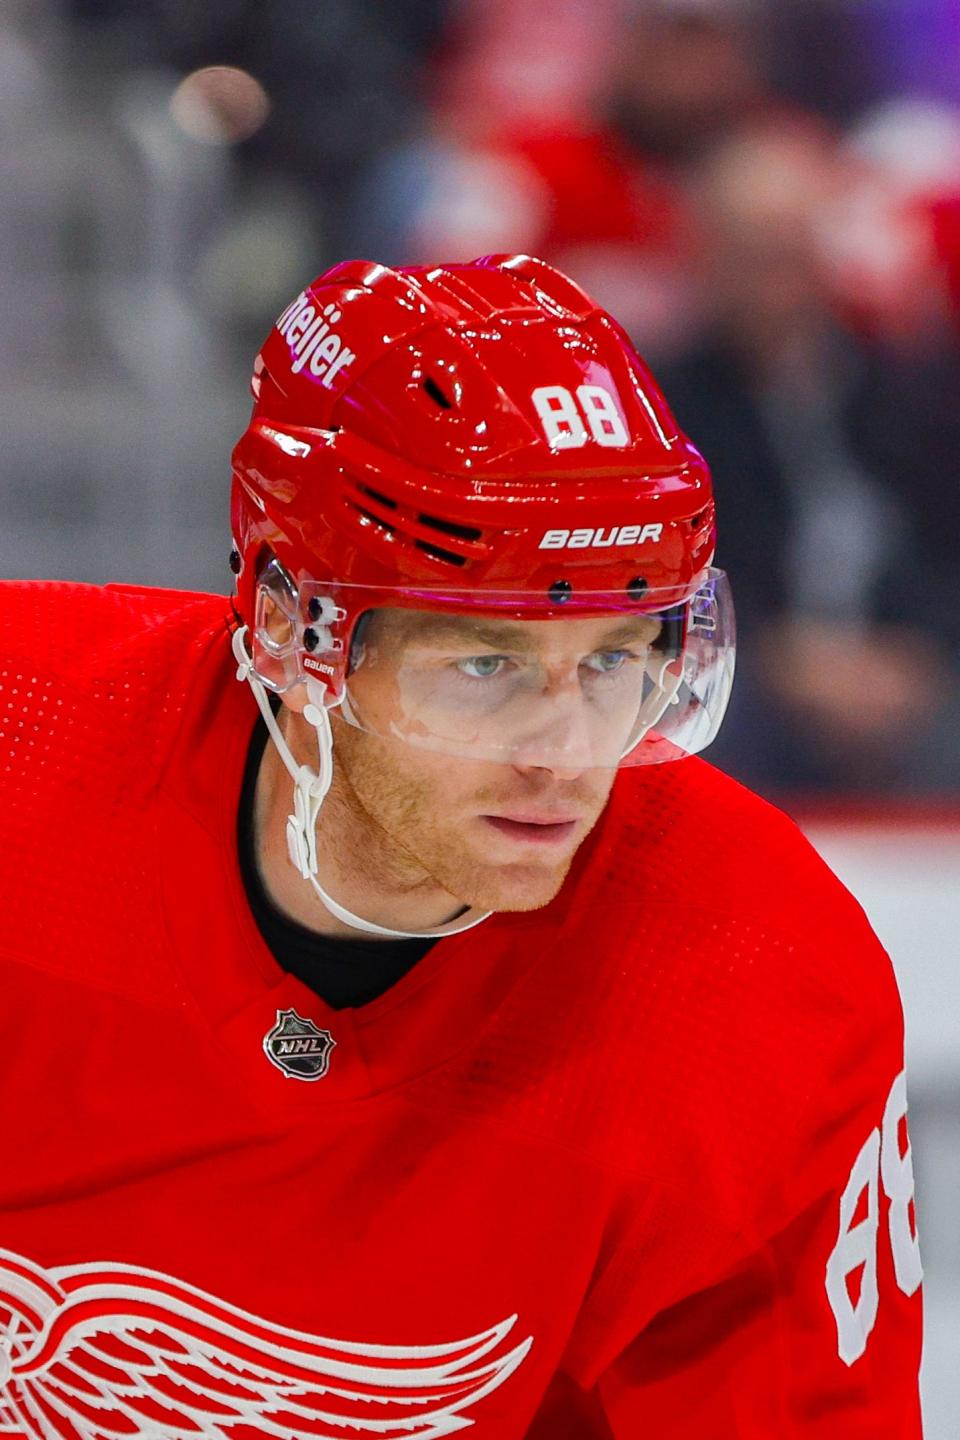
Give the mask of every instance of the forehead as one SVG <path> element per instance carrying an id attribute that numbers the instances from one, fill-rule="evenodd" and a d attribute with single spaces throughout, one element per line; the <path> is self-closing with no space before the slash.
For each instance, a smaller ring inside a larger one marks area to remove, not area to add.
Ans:
<path id="1" fill-rule="evenodd" d="M 483 646 L 489 648 L 536 650 L 592 650 L 606 646 L 611 648 L 632 643 L 651 643 L 660 631 L 661 623 L 657 616 L 615 614 L 602 616 L 521 621 L 482 615 L 472 616 L 387 608 L 375 611 L 371 618 L 370 638 L 405 647 L 430 648 Z"/>

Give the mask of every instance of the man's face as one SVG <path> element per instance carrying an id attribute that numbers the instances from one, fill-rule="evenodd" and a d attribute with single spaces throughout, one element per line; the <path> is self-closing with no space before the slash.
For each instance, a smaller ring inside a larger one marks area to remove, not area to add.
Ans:
<path id="1" fill-rule="evenodd" d="M 400 610 L 378 610 L 369 617 L 348 690 L 349 705 L 363 729 L 333 711 L 335 768 L 340 795 L 381 851 L 386 841 L 414 885 L 418 873 L 468 905 L 494 910 L 531 910 L 547 904 L 560 889 L 577 849 L 601 815 L 635 720 L 646 653 L 660 625 L 651 617 L 494 622 Z"/>

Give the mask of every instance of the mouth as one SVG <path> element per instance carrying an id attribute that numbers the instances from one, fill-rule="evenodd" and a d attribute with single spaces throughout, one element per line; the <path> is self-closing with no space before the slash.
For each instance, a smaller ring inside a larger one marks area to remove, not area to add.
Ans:
<path id="1" fill-rule="evenodd" d="M 485 815 L 480 817 L 485 823 L 502 835 L 519 842 L 544 846 L 561 845 L 571 838 L 579 823 L 576 819 L 562 820 L 548 820 L 525 817 L 521 818 Z"/>

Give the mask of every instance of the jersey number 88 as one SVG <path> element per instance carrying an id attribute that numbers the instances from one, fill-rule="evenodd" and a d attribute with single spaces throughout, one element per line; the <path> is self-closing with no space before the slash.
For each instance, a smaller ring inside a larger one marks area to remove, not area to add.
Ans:
<path id="1" fill-rule="evenodd" d="M 923 1277 L 918 1242 L 910 1215 L 915 1195 L 911 1147 L 900 1150 L 900 1129 L 907 1112 L 905 1072 L 899 1073 L 886 1102 L 881 1129 L 874 1127 L 858 1154 L 840 1201 L 838 1238 L 826 1266 L 826 1291 L 837 1325 L 839 1357 L 849 1366 L 863 1354 L 878 1314 L 877 1256 L 879 1237 L 879 1184 L 889 1200 L 888 1231 L 897 1285 L 907 1296 L 914 1294 Z M 859 1297 L 854 1304 L 848 1288 L 848 1278 L 862 1267 Z M 862 1219 L 852 1222 L 866 1191 L 866 1213 Z"/>

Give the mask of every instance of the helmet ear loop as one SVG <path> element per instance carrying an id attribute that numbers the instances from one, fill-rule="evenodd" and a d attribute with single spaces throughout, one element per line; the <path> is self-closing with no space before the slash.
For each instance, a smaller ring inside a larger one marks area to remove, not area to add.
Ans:
<path id="1" fill-rule="evenodd" d="M 269 552 L 265 552 L 269 557 L 258 572 L 255 585 L 254 620 L 248 631 L 248 643 L 255 676 L 269 689 L 279 693 L 297 683 L 300 673 L 296 587 L 292 578 L 276 557 Z"/>
<path id="2" fill-rule="evenodd" d="M 303 878 L 312 882 L 327 905 L 343 918 L 347 915 L 319 886 L 316 846 L 317 823 L 321 807 L 330 789 L 333 778 L 333 736 L 329 711 L 339 706 L 345 720 L 356 728 L 363 729 L 354 713 L 344 683 L 337 696 L 308 674 L 305 682 L 309 701 L 302 712 L 304 720 L 315 729 L 318 745 L 318 768 L 315 775 L 306 767 L 299 767 L 294 779 L 294 811 L 287 820 L 287 843 L 290 860 Z M 348 674 L 362 662 L 364 647 L 363 637 L 373 613 L 367 610 L 357 618 L 349 644 Z"/>
<path id="3" fill-rule="evenodd" d="M 232 649 L 238 664 L 237 679 L 249 684 L 269 734 L 294 785 L 294 809 L 287 821 L 286 833 L 288 853 L 291 861 L 304 879 L 309 879 L 317 873 L 316 820 L 332 781 L 332 733 L 325 707 L 308 704 L 303 714 L 318 732 L 320 765 L 317 773 L 296 761 L 267 698 L 266 689 L 256 672 L 252 658 L 247 648 L 248 630 L 244 625 L 232 636 Z"/>

